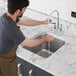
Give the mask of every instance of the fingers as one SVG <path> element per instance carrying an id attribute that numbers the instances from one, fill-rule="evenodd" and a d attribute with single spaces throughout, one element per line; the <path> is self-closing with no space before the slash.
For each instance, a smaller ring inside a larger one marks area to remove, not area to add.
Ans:
<path id="1" fill-rule="evenodd" d="M 48 35 L 44 37 L 45 42 L 49 42 L 54 40 L 54 36 L 50 35 Z"/>
<path id="2" fill-rule="evenodd" d="M 56 22 L 51 19 L 47 19 L 43 21 L 45 23 L 43 24 L 48 24 L 53 23 L 51 24 L 56 24 Z"/>
<path id="3" fill-rule="evenodd" d="M 47 35 L 47 41 L 53 41 L 54 40 L 54 36 L 50 35 Z"/>
<path id="4" fill-rule="evenodd" d="M 44 19 L 44 24 L 48 24 L 49 23 L 47 18 L 45 21 Z"/>

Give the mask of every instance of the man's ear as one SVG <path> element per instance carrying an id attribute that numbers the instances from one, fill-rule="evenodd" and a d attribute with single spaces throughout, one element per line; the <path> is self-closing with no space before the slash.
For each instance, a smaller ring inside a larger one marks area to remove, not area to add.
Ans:
<path id="1" fill-rule="evenodd" d="M 19 15 L 21 11 L 19 10 L 21 9 L 17 9 L 15 13 L 18 15 Z"/>

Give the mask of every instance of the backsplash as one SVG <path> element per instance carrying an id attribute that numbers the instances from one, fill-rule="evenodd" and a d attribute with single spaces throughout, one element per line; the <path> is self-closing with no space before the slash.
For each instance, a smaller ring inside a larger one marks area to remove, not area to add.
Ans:
<path id="1" fill-rule="evenodd" d="M 25 32 L 24 35 L 29 38 L 31 38 L 37 34 L 46 33 L 44 34 L 49 33 L 49 31 L 53 30 L 54 28 L 54 24 L 46 24 L 46 25 L 32 26 L 33 27 L 27 26 L 22 26 L 21 28 L 22 32 Z M 49 16 L 50 15 L 37 11 L 30 8 L 28 8 L 24 14 L 23 18 L 24 16 L 25 18 L 25 16 L 29 18 L 31 18 L 35 20 L 44 20 L 48 18 Z M 67 32 L 68 32 L 70 36 L 75 35 L 76 35 L 76 24 L 71 23 L 62 19 L 60 19 L 59 22 L 59 24 L 62 24 L 62 32 Z M 55 17 L 51 17 L 49 18 L 56 21 L 56 18 Z M 25 29 L 26 29 L 26 30 L 25 31 Z M 67 34 L 68 33 L 66 33 L 66 34 Z"/>
<path id="2" fill-rule="evenodd" d="M 28 26 L 22 27 L 21 26 L 21 30 L 27 33 L 24 34 L 24 35 L 29 38 L 32 38 L 34 35 L 42 33 L 48 33 L 49 31 L 54 29 L 54 25 L 52 24 L 48 24 L 46 25 L 35 26 L 29 27 L 30 26 L 26 27 Z M 50 17 L 50 19 L 55 20 L 56 22 L 56 18 L 52 17 L 51 17 L 47 14 L 33 9 L 29 8 L 27 8 L 25 12 L 23 17 L 27 16 L 27 17 L 37 20 L 44 20 Z M 60 26 L 62 23 L 62 31 L 68 32 L 70 35 L 76 35 L 76 24 L 72 23 L 62 19 L 60 19 L 59 22 Z M 0 7 L 0 15 L 1 15 L 7 11 L 6 4 L 7 6 L 7 2 L 6 1 L 8 0 L 0 0 L 0 4 L 1 2 Z M 25 29 L 26 29 L 26 30 L 25 31 Z"/>
<path id="3" fill-rule="evenodd" d="M 0 0 L 0 16 L 7 11 L 7 4 L 6 0 Z"/>

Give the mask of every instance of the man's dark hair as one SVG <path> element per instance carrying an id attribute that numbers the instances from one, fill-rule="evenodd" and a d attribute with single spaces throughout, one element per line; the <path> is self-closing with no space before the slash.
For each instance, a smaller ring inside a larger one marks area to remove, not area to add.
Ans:
<path id="1" fill-rule="evenodd" d="M 14 14 L 18 8 L 19 9 L 22 10 L 22 8 L 27 7 L 29 4 L 29 0 L 8 0 L 8 6 L 7 4 L 8 10 L 8 12 L 12 14 Z"/>

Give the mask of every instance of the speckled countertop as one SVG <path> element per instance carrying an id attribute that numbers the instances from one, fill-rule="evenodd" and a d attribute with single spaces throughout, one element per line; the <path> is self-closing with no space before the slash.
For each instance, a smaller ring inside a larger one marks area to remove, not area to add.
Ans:
<path id="1" fill-rule="evenodd" d="M 58 32 L 52 29 L 52 27 L 50 26 L 47 27 L 47 25 L 43 26 L 45 25 L 35 27 L 31 28 L 33 27 L 21 27 L 22 32 L 23 32 L 26 37 L 31 38 L 35 35 L 39 33 L 41 33 L 45 31 L 45 33 L 50 33 L 51 35 L 51 33 L 57 36 L 58 37 L 62 38 L 65 42 L 65 45 L 63 46 L 59 49 L 53 54 L 49 57 L 47 58 L 43 58 L 40 56 L 39 56 L 36 54 L 27 50 L 28 49 L 25 49 L 20 46 L 18 48 L 17 52 L 17 56 L 25 60 L 26 61 L 31 63 L 32 64 L 33 64 L 38 67 L 46 71 L 55 75 L 56 76 L 76 76 L 76 25 L 74 24 L 72 24 L 66 21 L 60 20 L 60 24 L 64 25 L 63 26 L 63 30 L 62 32 Z M 23 15 L 34 19 L 41 20 L 45 19 L 46 17 L 47 16 L 43 15 L 43 13 L 37 11 L 31 10 L 30 9 Z M 4 12 L 2 7 L 2 10 L 0 14 L 0 15 Z M 4 8 L 4 5 L 3 6 Z"/>
<path id="2" fill-rule="evenodd" d="M 70 25 L 69 28 L 68 26 L 66 31 L 66 26 L 63 27 L 63 31 L 59 32 L 61 31 L 57 31 L 52 29 L 52 25 L 50 26 L 44 25 L 43 27 L 43 25 L 40 27 L 41 26 L 37 27 L 27 27 L 27 28 L 23 27 L 21 29 L 25 36 L 29 38 L 31 38 L 36 34 L 40 32 L 39 30 L 41 30 L 41 32 L 42 32 L 41 28 L 42 29 L 46 31 L 46 33 L 53 34 L 53 35 L 62 39 L 65 41 L 65 45 L 64 45 L 53 54 L 47 58 L 42 58 L 44 57 L 39 56 L 36 54 L 27 50 L 28 49 L 25 49 L 20 46 L 19 47 L 17 53 L 18 57 L 19 57 L 25 60 L 26 61 L 31 63 L 32 64 L 33 64 L 38 67 L 46 71 L 55 75 L 56 76 L 76 76 L 76 33 L 75 28 L 76 30 L 76 25 Z M 32 29 L 30 31 L 30 33 L 28 29 L 28 28 Z M 49 30 L 50 29 L 52 30 Z M 28 33 L 27 31 L 28 30 Z M 32 31 L 34 32 L 31 32 Z"/>

